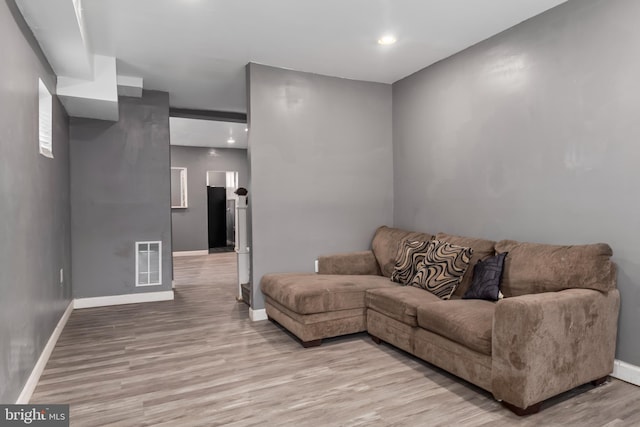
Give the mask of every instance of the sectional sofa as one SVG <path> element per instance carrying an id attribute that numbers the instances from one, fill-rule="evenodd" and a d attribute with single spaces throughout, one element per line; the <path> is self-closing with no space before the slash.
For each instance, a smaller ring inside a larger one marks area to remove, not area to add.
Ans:
<path id="1" fill-rule="evenodd" d="M 536 413 L 545 399 L 589 382 L 602 383 L 613 370 L 620 294 L 616 288 L 616 269 L 611 260 L 612 250 L 607 244 L 560 246 L 503 240 L 499 242 L 440 233 L 436 235 L 407 231 L 383 226 L 376 231 L 369 251 L 319 257 L 319 274 L 287 273 L 265 275 L 261 282 L 268 317 L 290 331 L 301 340 L 304 347 L 320 345 L 324 338 L 367 331 L 377 343 L 386 342 L 458 376 L 492 393 L 495 398 L 519 415 Z M 399 251 L 407 241 L 426 241 L 433 239 L 474 249 L 469 265 L 451 299 L 445 301 L 418 287 L 400 285 L 390 280 Z M 488 257 L 507 251 L 500 289 L 504 297 L 496 302 L 477 299 L 460 299 L 471 285 L 475 263 Z"/>

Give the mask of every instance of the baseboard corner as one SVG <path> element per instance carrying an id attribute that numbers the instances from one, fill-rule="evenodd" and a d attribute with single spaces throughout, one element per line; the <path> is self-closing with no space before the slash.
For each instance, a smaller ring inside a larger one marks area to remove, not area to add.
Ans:
<path id="1" fill-rule="evenodd" d="M 28 404 L 43 372 L 57 342 L 59 337 L 63 330 L 74 308 L 74 301 L 71 300 L 54 329 L 50 337 L 42 351 L 29 377 L 15 403 L 18 404 Z"/>
<path id="2" fill-rule="evenodd" d="M 269 319 L 266 313 L 266 309 L 259 309 L 255 310 L 251 308 L 249 308 L 249 316 L 252 321 L 261 321 Z"/>
<path id="3" fill-rule="evenodd" d="M 618 379 L 632 384 L 640 387 L 640 367 L 631 364 L 617 359 L 614 362 L 614 367 L 611 376 Z"/>

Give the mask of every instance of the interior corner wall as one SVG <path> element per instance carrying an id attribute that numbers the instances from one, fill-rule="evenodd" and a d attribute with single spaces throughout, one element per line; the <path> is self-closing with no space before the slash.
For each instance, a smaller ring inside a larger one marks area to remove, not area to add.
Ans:
<path id="1" fill-rule="evenodd" d="M 172 230 L 173 252 L 208 250 L 208 218 L 206 176 L 206 171 L 237 171 L 239 187 L 248 187 L 248 170 L 247 149 L 215 148 L 215 156 L 210 155 L 211 148 L 183 146 L 171 146 L 171 167 L 187 167 L 188 208 L 172 208 Z"/>
<path id="2" fill-rule="evenodd" d="M 15 403 L 53 331 L 71 300 L 71 273 L 68 116 L 55 95 L 56 77 L 13 1 L 0 1 L 0 83 L 0 186 L 0 403 Z M 53 160 L 39 154 L 38 141 L 39 136 L 38 83 L 40 77 L 53 95 L 52 128 Z M 64 277 L 61 283 L 59 271 L 62 267 Z"/>
<path id="3" fill-rule="evenodd" d="M 74 298 L 85 298 L 171 290 L 171 244 L 169 109 L 169 93 L 156 91 L 143 91 L 142 98 L 119 97 L 120 118 L 118 122 L 73 118 L 70 124 L 71 170 L 71 216 Z M 135 241 L 162 241 L 162 285 L 135 287 Z"/>
<path id="4" fill-rule="evenodd" d="M 378 226 L 392 223 L 393 196 L 391 99 L 391 85 L 350 80 L 292 71 L 250 63 L 249 68 L 249 153 L 251 173 L 251 192 L 249 196 L 252 226 L 252 309 L 264 308 L 264 301 L 258 284 L 264 273 L 290 271 L 313 272 L 315 259 L 321 254 L 369 249 L 373 233 Z"/>
<path id="5" fill-rule="evenodd" d="M 446 232 L 497 239 L 512 239 L 558 244 L 606 242 L 612 246 L 618 269 L 618 285 L 621 295 L 617 358 L 640 366 L 640 342 L 637 338 L 637 326 L 640 322 L 640 252 L 637 236 L 640 225 L 640 199 L 637 195 L 640 178 L 640 122 L 637 115 L 640 110 L 640 27 L 636 21 L 640 13 L 640 2 L 633 0 L 573 0 L 393 84 L 394 182 L 395 225 L 404 228 Z"/>

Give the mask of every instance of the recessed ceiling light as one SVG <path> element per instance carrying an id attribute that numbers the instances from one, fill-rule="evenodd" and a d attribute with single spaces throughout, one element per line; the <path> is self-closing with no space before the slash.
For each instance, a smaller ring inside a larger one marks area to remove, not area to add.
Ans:
<path id="1" fill-rule="evenodd" d="M 227 141 L 228 144 L 234 144 L 236 142 L 234 138 L 232 137 L 230 137 Z"/>
<path id="2" fill-rule="evenodd" d="M 245 127 L 244 131 L 245 129 L 245 132 L 248 132 L 248 127 Z"/>
<path id="3" fill-rule="evenodd" d="M 392 35 L 386 35 L 378 39 L 378 44 L 383 45 L 389 45 L 393 44 L 398 40 Z"/>

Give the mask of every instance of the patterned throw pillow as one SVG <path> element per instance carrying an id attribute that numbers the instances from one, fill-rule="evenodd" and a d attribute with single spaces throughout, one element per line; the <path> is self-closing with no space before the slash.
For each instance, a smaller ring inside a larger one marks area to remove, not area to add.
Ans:
<path id="1" fill-rule="evenodd" d="M 470 260 L 473 253 L 473 249 L 435 240 L 428 242 L 427 252 L 424 258 L 418 265 L 416 273 L 409 284 L 422 288 L 445 300 L 449 299 L 460 282 L 469 265 Z"/>
<path id="2" fill-rule="evenodd" d="M 422 261 L 425 257 L 429 241 L 406 241 L 397 255 L 394 269 L 391 275 L 391 280 L 404 285 L 408 285 L 415 274 L 418 263 Z"/>
<path id="3" fill-rule="evenodd" d="M 470 287 L 462 298 L 465 299 L 482 299 L 492 301 L 496 301 L 500 299 L 501 295 L 499 288 L 503 271 L 504 261 L 507 253 L 505 252 L 487 258 L 478 262 L 474 267 L 472 283 Z"/>

